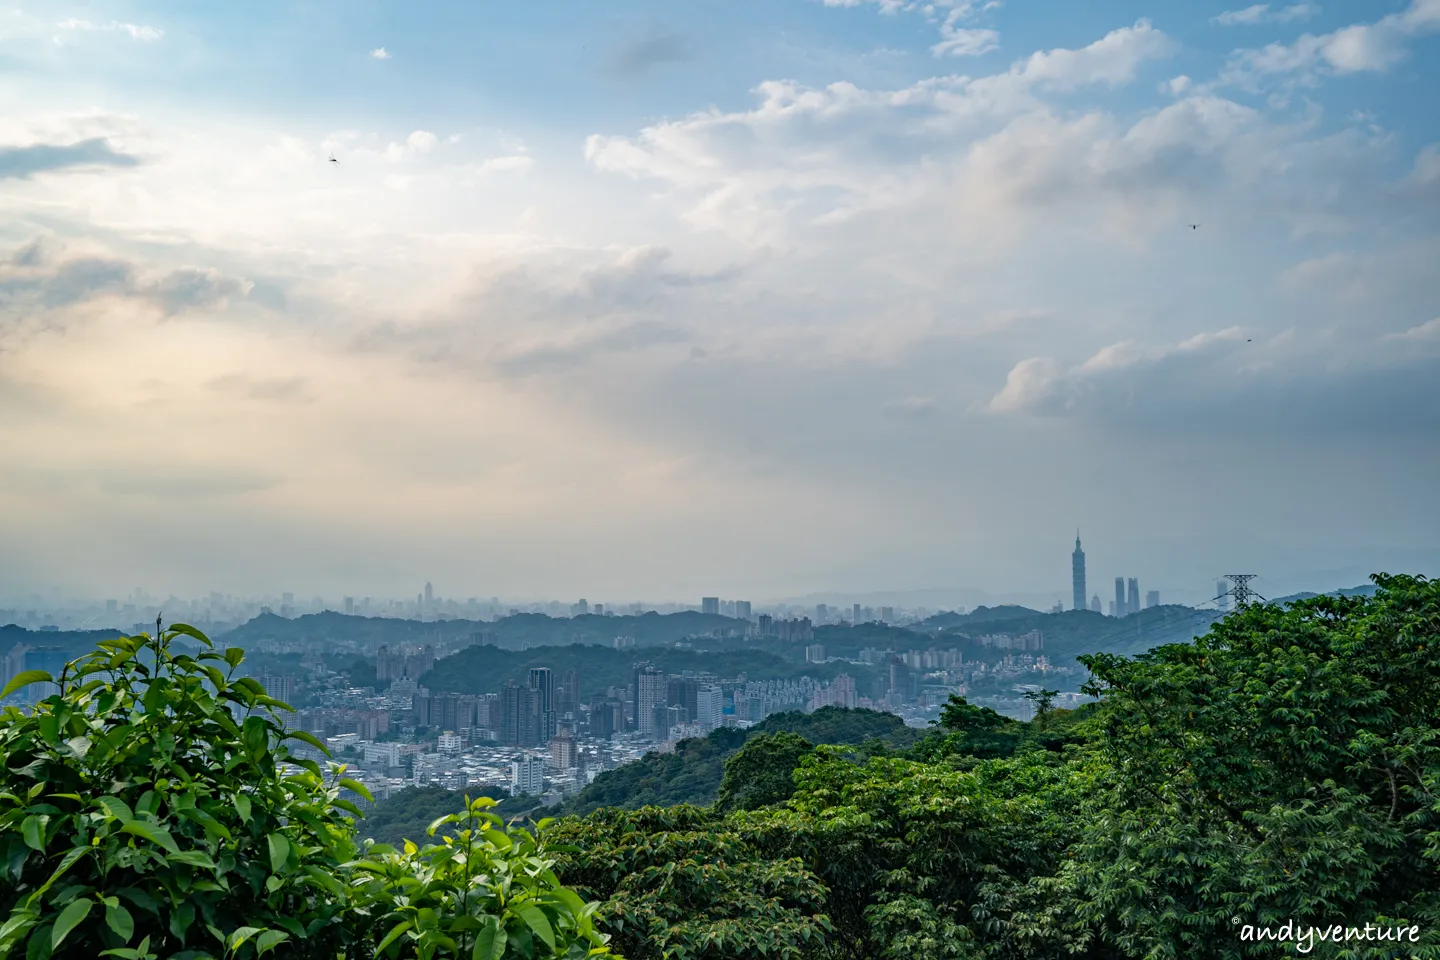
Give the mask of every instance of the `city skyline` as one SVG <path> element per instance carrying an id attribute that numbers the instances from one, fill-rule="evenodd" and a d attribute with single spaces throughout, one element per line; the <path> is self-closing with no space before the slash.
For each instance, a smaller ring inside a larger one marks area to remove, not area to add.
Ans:
<path id="1" fill-rule="evenodd" d="M 559 18 L 539 5 L 212 5 L 32 0 L 0 20 L 0 444 L 0 585 L 114 597 L 138 585 L 192 596 L 211 590 L 379 596 L 431 577 L 443 593 L 569 597 L 775 597 L 932 587 L 1038 594 L 1071 604 L 1056 532 L 1091 528 L 1090 570 L 1134 572 L 1175 598 L 1236 567 L 1304 588 L 1356 584 L 1372 571 L 1440 571 L 1440 515 L 1430 491 L 1440 464 L 1440 112 L 1440 14 L 1432 0 L 1336 0 L 1284 15 L 1226 15 L 1225 4 L 914 3 L 867 0 L 738 0 L 724 5 L 570 4 Z"/>

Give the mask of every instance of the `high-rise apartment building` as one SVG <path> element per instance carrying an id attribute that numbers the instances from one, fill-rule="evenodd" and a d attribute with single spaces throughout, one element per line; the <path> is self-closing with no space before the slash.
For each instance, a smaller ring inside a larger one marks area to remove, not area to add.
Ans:
<path id="1" fill-rule="evenodd" d="M 1216 582 L 1216 590 L 1218 609 L 1223 613 L 1228 612 L 1229 606 L 1229 585 L 1226 581 L 1222 580 Z"/>
<path id="2" fill-rule="evenodd" d="M 752 603 L 749 601 L 743 601 L 737 600 L 735 603 L 735 611 L 734 615 L 736 619 L 749 620 L 752 615 Z"/>
<path id="3" fill-rule="evenodd" d="M 1160 594 L 1158 590 L 1149 590 L 1146 595 L 1146 603 L 1145 605 L 1147 609 L 1160 606 Z"/>
<path id="4" fill-rule="evenodd" d="M 861 621 L 862 610 L 861 609 L 861 604 L 855 603 L 852 608 L 852 624 L 859 624 Z"/>
<path id="5" fill-rule="evenodd" d="M 1115 577 L 1115 586 L 1114 616 L 1123 617 L 1127 614 L 1126 605 L 1125 581 L 1123 577 Z"/>
<path id="6" fill-rule="evenodd" d="M 637 731 L 644 737 L 652 739 L 656 737 L 653 720 L 655 706 L 666 704 L 667 678 L 664 672 L 648 664 L 638 664 L 634 667 L 632 701 L 633 713 Z M 662 737 L 665 731 L 661 731 Z"/>
<path id="7" fill-rule="evenodd" d="M 704 726 L 712 729 L 723 724 L 724 694 L 720 685 L 706 684 L 698 688 L 697 692 L 695 720 Z"/>
<path id="8" fill-rule="evenodd" d="M 701 612 L 708 615 L 720 615 L 720 601 L 718 597 L 702 597 Z"/>
<path id="9" fill-rule="evenodd" d="M 1082 610 L 1086 608 L 1086 578 L 1085 555 L 1081 547 L 1081 541 L 1078 531 L 1074 551 L 1072 555 L 1072 571 L 1073 609 Z"/>
<path id="10" fill-rule="evenodd" d="M 1127 600 L 1126 604 L 1127 614 L 1138 613 L 1141 608 L 1139 587 L 1137 578 L 1128 578 Z"/>
<path id="11" fill-rule="evenodd" d="M 1102 613 L 1103 611 L 1101 599 L 1099 598 L 1098 594 L 1093 594 L 1090 605 L 1090 610 L 1096 613 Z"/>
<path id="12" fill-rule="evenodd" d="M 540 731 L 539 738 L 542 745 L 554 737 L 556 730 L 556 695 L 553 672 L 549 667 L 536 667 L 529 670 L 529 685 L 536 695 L 538 712 L 540 716 Z"/>
<path id="13" fill-rule="evenodd" d="M 511 680 L 500 691 L 501 715 L 500 735 L 502 743 L 524 747 L 539 746 L 544 722 L 540 714 L 538 694 L 534 689 Z"/>
<path id="14" fill-rule="evenodd" d="M 511 789 L 512 795 L 518 796 L 523 794 L 533 796 L 540 796 L 544 791 L 544 776 L 545 762 L 543 758 L 526 756 L 518 758 L 511 764 L 512 774 Z"/>

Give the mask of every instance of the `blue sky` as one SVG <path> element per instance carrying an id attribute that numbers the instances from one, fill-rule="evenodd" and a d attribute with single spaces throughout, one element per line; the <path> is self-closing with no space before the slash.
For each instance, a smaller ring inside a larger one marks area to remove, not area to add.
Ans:
<path id="1" fill-rule="evenodd" d="M 1255 5 L 867 0 L 742 0 L 684 3 L 37 3 L 0 7 L 0 445 L 14 454 L 0 470 L 0 573 L 24 589 L 281 590 L 403 594 L 426 578 L 450 592 L 627 599 L 950 586 L 1066 597 L 1069 530 L 1082 525 L 1096 576 L 1134 575 L 1182 600 L 1237 563 L 1299 588 L 1381 567 L 1435 570 L 1440 517 L 1428 492 L 1440 466 L 1440 111 L 1440 0 Z"/>

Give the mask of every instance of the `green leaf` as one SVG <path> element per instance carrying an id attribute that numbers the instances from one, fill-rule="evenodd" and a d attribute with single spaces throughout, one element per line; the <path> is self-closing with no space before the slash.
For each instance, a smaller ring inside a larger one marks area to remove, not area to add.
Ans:
<path id="1" fill-rule="evenodd" d="M 279 873 L 288 860 L 291 848 L 289 840 L 280 833 L 271 833 L 268 838 L 268 845 L 269 857 L 272 871 Z"/>
<path id="2" fill-rule="evenodd" d="M 273 949 L 282 942 L 289 938 L 289 934 L 283 931 L 270 929 L 262 933 L 256 938 L 257 956 L 261 956 Z"/>
<path id="3" fill-rule="evenodd" d="M 40 670 L 27 670 L 15 675 L 5 687 L 0 692 L 0 700 L 3 700 L 19 689 L 37 682 L 54 682 L 53 678 L 48 672 Z"/>
<path id="4" fill-rule="evenodd" d="M 216 864 L 205 852 L 197 850 L 186 850 L 171 854 L 167 859 L 171 862 L 176 862 L 212 870 L 217 869 Z"/>
<path id="5" fill-rule="evenodd" d="M 230 936 L 226 944 L 228 952 L 234 952 L 254 935 L 261 933 L 264 928 L 260 928 L 248 926 L 242 926 L 234 931 Z"/>
<path id="6" fill-rule="evenodd" d="M 224 658 L 228 665 L 233 668 L 238 667 L 244 658 L 244 651 L 240 648 L 231 647 L 224 650 Z"/>
<path id="7" fill-rule="evenodd" d="M 508 938 L 507 932 L 495 916 L 485 917 L 485 925 L 477 932 L 471 960 L 503 960 Z"/>
<path id="8" fill-rule="evenodd" d="M 139 820 L 133 820 L 122 825 L 119 831 L 144 838 L 162 847 L 171 855 L 180 853 L 178 846 L 167 830 L 151 825 Z"/>
<path id="9" fill-rule="evenodd" d="M 126 803 L 118 797 L 110 796 L 104 796 L 97 799 L 97 803 L 104 808 L 111 817 L 119 820 L 123 823 L 133 821 L 134 814 Z"/>
<path id="10" fill-rule="evenodd" d="M 530 928 L 549 948 L 553 952 L 555 948 L 554 934 L 551 926 L 543 911 L 533 905 L 520 908 L 517 913 L 526 923 Z"/>
<path id="11" fill-rule="evenodd" d="M 282 739 L 296 739 L 314 747 L 319 750 L 327 757 L 333 756 L 325 745 L 325 744 L 309 732 L 301 730 L 287 732 Z"/>
<path id="12" fill-rule="evenodd" d="M 347 778 L 338 781 L 338 786 L 342 788 L 351 790 L 366 800 L 373 803 L 374 798 L 370 791 L 361 782 Z"/>
<path id="13" fill-rule="evenodd" d="M 236 811 L 243 823 L 248 823 L 251 816 L 251 801 L 249 797 L 243 794 L 237 794 L 234 798 L 234 804 Z"/>
<path id="14" fill-rule="evenodd" d="M 90 750 L 92 743 L 91 738 L 84 736 L 77 736 L 66 741 L 66 744 L 77 757 L 83 759 Z"/>
<path id="15" fill-rule="evenodd" d="M 49 817 L 45 815 L 30 815 L 22 822 L 22 836 L 27 846 L 36 851 L 43 853 L 45 844 L 44 836 Z"/>
<path id="16" fill-rule="evenodd" d="M 87 917 L 94 905 L 93 901 L 86 898 L 81 898 L 72 902 L 62 910 L 51 932 L 51 950 L 56 949 L 69 933 Z"/>
<path id="17" fill-rule="evenodd" d="M 213 645 L 211 640 L 202 632 L 196 628 L 190 625 L 182 623 L 175 623 L 170 626 L 169 633 L 188 636 L 199 641 L 207 648 Z"/>
<path id="18" fill-rule="evenodd" d="M 106 906 L 106 922 L 109 927 L 124 943 L 128 943 L 134 932 L 134 921 L 132 916 L 126 908 L 118 903 Z"/>
<path id="19" fill-rule="evenodd" d="M 412 928 L 412 923 L 408 921 L 402 921 L 394 926 L 381 941 L 374 951 L 377 956 L 381 954 L 402 935 Z"/>

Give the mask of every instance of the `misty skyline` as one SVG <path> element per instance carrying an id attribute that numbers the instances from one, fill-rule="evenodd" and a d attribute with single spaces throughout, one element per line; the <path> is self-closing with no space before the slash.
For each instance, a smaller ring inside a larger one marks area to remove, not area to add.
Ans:
<path id="1" fill-rule="evenodd" d="M 7 589 L 117 597 L 131 591 L 395 595 L 428 579 L 457 596 L 776 599 L 920 589 L 1068 597 L 1073 530 L 1082 528 L 1092 592 L 1122 574 L 1183 603 L 1227 572 L 1258 572 L 1287 592 L 1354 586 L 1372 571 L 1440 573 L 1440 271 L 1440 4 L 1433 0 L 1299 4 L 994 3 L 827 0 L 401 7 L 261 2 L 241 7 L 40 0 L 0 13 L 0 577 Z"/>

